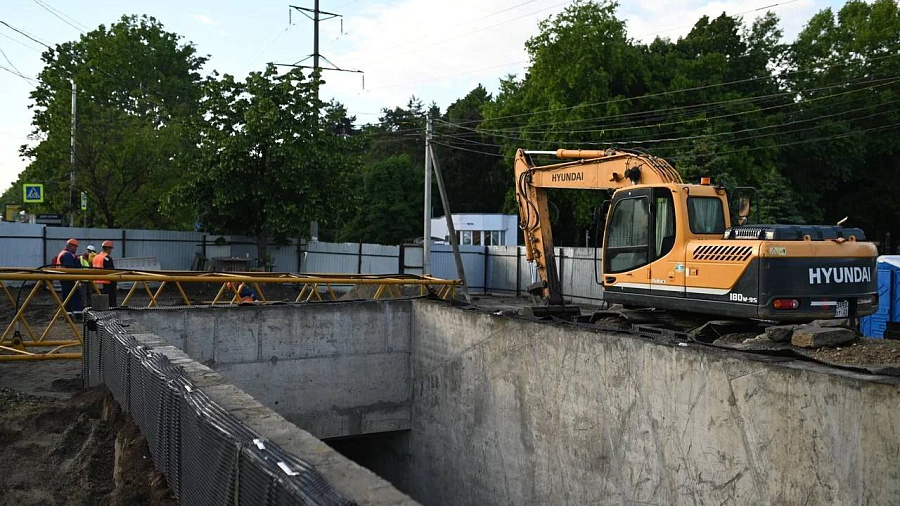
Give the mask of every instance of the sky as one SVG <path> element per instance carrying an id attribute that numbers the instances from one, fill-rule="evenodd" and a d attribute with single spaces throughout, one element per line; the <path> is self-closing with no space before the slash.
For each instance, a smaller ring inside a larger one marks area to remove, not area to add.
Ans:
<path id="1" fill-rule="evenodd" d="M 338 68 L 360 70 L 365 73 L 325 72 L 321 97 L 342 102 L 359 123 L 376 122 L 382 109 L 406 105 L 413 94 L 427 104 L 435 102 L 442 110 L 480 84 L 496 94 L 500 79 L 510 74 L 522 75 L 528 63 L 524 42 L 538 33 L 538 22 L 563 10 L 570 1 L 550 0 L 320 0 L 320 9 L 343 16 L 320 22 L 320 53 Z M 314 0 L 0 0 L 0 19 L 50 45 L 77 39 L 85 30 L 113 23 L 125 14 L 146 14 L 154 17 L 210 58 L 203 71 L 239 76 L 264 68 L 267 62 L 294 64 L 313 53 L 313 22 L 295 10 L 289 17 L 290 5 L 312 7 Z M 769 9 L 780 17 L 786 40 L 792 41 L 812 14 L 827 7 L 840 8 L 841 0 L 622 0 L 618 15 L 626 19 L 629 36 L 645 43 L 658 36 L 675 39 L 688 33 L 695 21 L 704 15 L 741 14 L 746 24 Z M 34 86 L 28 81 L 0 68 L 0 193 L 10 185 L 29 162 L 19 157 L 19 147 L 29 141 L 31 115 L 29 94 Z M 0 24 L 0 66 L 34 78 L 42 70 L 41 45 Z"/>

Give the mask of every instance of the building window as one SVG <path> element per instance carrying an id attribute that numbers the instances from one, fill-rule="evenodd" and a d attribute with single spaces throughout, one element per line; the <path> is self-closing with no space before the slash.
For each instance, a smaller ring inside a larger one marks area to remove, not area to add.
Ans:
<path id="1" fill-rule="evenodd" d="M 475 246 L 481 246 L 482 244 L 482 232 L 480 231 L 472 231 L 472 245 Z"/>
<path id="2" fill-rule="evenodd" d="M 460 231 L 462 240 L 460 242 L 461 245 L 466 246 L 471 246 L 472 244 L 472 231 L 467 230 L 465 231 Z"/>

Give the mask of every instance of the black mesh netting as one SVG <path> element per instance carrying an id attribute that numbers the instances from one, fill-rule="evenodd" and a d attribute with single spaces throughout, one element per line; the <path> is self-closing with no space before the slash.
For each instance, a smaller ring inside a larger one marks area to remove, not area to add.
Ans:
<path id="1" fill-rule="evenodd" d="M 310 464 L 288 453 L 249 429 L 194 386 L 181 369 L 163 355 L 143 346 L 120 325 L 113 312 L 86 312 L 82 370 L 86 387 L 105 383 L 123 409 L 130 413 L 146 438 L 155 465 L 167 478 L 169 487 L 183 505 L 225 504 L 246 505 L 287 505 L 291 504 L 334 505 L 354 504 L 339 495 Z"/>

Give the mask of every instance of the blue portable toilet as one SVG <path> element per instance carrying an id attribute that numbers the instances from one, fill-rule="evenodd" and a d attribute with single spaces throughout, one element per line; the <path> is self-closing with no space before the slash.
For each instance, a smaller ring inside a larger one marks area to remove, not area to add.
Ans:
<path id="1" fill-rule="evenodd" d="M 877 258 L 877 280 L 879 296 L 878 312 L 860 319 L 860 331 L 864 336 L 876 338 L 882 338 L 889 322 L 900 322 L 900 255 L 884 255 Z"/>

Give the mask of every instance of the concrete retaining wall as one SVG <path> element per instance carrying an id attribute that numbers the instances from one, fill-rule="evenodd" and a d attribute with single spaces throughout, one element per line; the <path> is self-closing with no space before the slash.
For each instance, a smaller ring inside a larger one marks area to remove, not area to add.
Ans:
<path id="1" fill-rule="evenodd" d="M 194 359 L 211 367 L 232 383 L 300 427 L 321 438 L 355 435 L 408 429 L 410 425 L 410 324 L 411 306 L 409 301 L 368 302 L 181 309 L 129 311 L 129 316 L 144 327 L 167 339 Z"/>
<path id="2" fill-rule="evenodd" d="M 133 311 L 134 317 L 207 363 L 268 406 L 325 437 L 407 428 L 411 430 L 331 442 L 421 502 L 432 505 L 469 504 L 900 504 L 900 391 L 896 379 L 859 375 L 802 362 L 729 353 L 697 345 L 674 348 L 648 340 L 485 314 L 421 300 L 250 308 L 194 309 L 181 312 Z M 391 414 L 351 417 L 346 412 L 388 405 Z"/>
<path id="3" fill-rule="evenodd" d="M 400 487 L 427 504 L 896 504 L 900 499 L 900 388 L 875 379 L 795 362 L 780 364 L 752 360 L 693 346 L 674 348 L 635 338 L 615 336 L 464 311 L 426 302 L 415 302 L 413 316 L 414 409 L 406 456 L 408 475 Z"/>
<path id="4" fill-rule="evenodd" d="M 372 472 L 346 458 L 309 433 L 301 429 L 238 388 L 218 373 L 191 358 L 181 350 L 169 344 L 166 340 L 142 327 L 137 318 L 132 318 L 134 311 L 121 311 L 117 319 L 148 353 L 164 355 L 172 365 L 177 366 L 194 387 L 202 391 L 214 403 L 225 410 L 247 429 L 263 438 L 266 444 L 272 444 L 312 465 L 342 497 L 361 505 L 414 505 L 418 504 Z M 193 483 L 181 481 L 182 492 L 189 487 L 198 488 L 209 487 L 210 483 Z M 138 376 L 126 374 L 121 376 L 135 382 Z M 144 386 L 133 383 L 125 391 Z M 222 475 L 214 473 L 213 478 L 222 479 Z M 118 355 L 117 351 L 107 350 L 111 355 Z M 285 497 L 278 497 L 278 503 L 284 502 Z M 188 465 L 182 461 L 179 470 Z M 90 356 L 86 363 L 94 363 Z M 97 350 L 96 345 L 87 348 Z M 252 471 L 244 468 L 245 473 Z M 137 368 L 141 362 L 135 362 Z"/>

